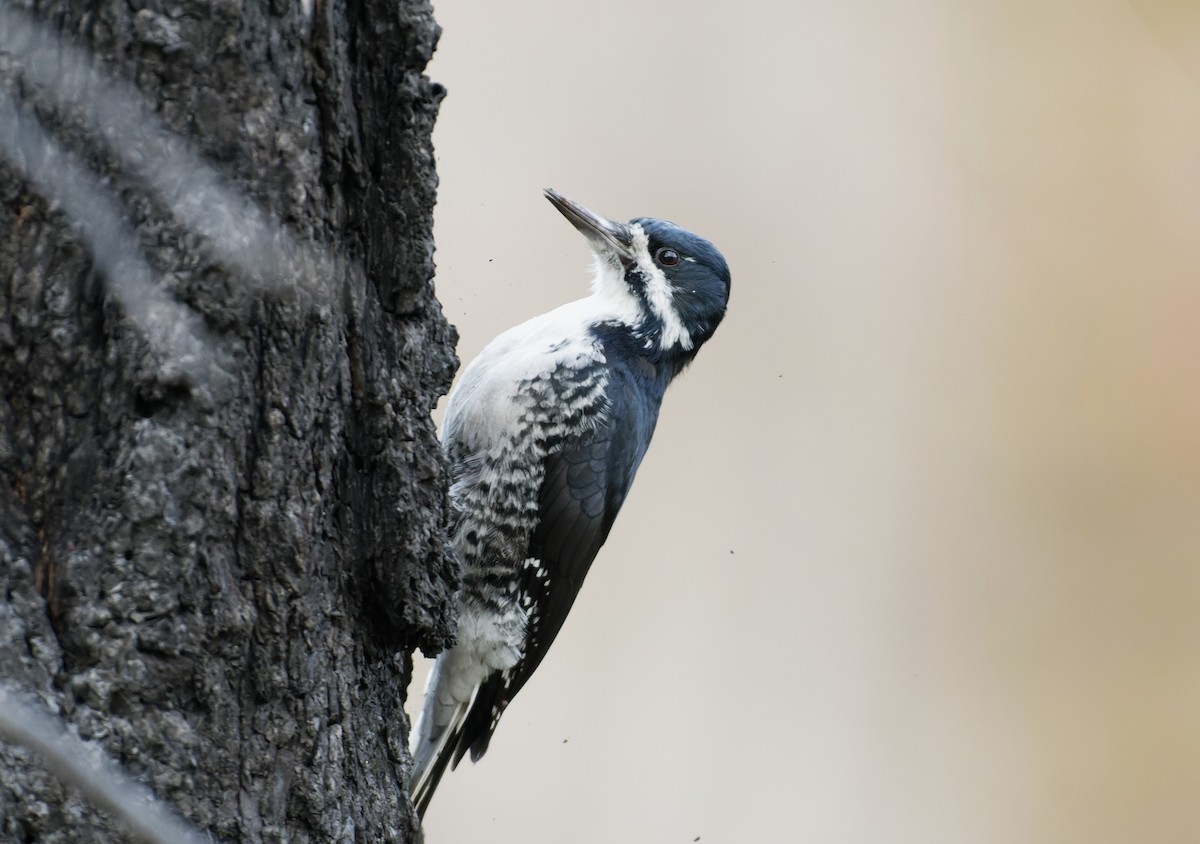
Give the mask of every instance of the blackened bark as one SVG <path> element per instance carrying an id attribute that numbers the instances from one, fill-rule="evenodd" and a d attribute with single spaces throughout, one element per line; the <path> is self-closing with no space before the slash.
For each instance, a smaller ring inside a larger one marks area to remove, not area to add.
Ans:
<path id="1" fill-rule="evenodd" d="M 240 266 L 130 164 L 163 148 L 115 148 L 111 131 L 88 123 L 84 108 L 55 106 L 53 88 L 34 81 L 29 63 L 43 62 L 79 83 L 53 47 L 33 39 L 0 47 L 0 88 L 17 106 L 0 125 L 0 238 L 0 681 L 34 694 L 199 827 L 229 842 L 415 840 L 417 827 L 407 795 L 405 698 L 413 647 L 436 649 L 446 643 L 457 567 L 445 550 L 445 480 L 429 411 L 453 375 L 453 336 L 433 295 L 431 218 L 436 185 L 430 135 L 442 91 L 422 75 L 438 31 L 424 0 L 245 1 L 159 0 L 122 4 L 60 0 L 14 9 L 92 57 L 85 89 L 100 96 L 112 78 L 131 83 L 169 131 L 281 225 L 294 242 L 318 247 L 289 255 L 296 279 Z M 37 173 L 62 172 L 68 157 L 101 177 L 91 187 L 113 194 L 156 286 L 197 323 L 185 360 L 157 317 L 129 299 L 125 264 L 98 259 L 109 239 L 90 239 L 69 202 L 49 201 Z M 15 748 L 0 745 L 0 840 L 116 841 L 112 824 Z M 49 133 L 60 148 L 20 152 L 21 126 Z"/>

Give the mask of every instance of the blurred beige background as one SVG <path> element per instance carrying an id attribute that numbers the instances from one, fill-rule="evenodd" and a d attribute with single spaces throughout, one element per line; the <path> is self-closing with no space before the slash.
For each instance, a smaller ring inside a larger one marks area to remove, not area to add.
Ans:
<path id="1" fill-rule="evenodd" d="M 585 242 L 540 195 L 548 185 L 610 217 L 665 216 L 716 241 L 733 267 L 732 307 L 722 328 L 667 398 L 654 446 L 566 627 L 538 674 L 508 711 L 485 760 L 446 776 L 426 820 L 430 844 L 450 842 L 1200 842 L 1200 3 L 1081 0 L 682 3 L 440 0 L 435 8 L 445 31 L 431 74 L 450 88 L 435 135 L 442 185 L 437 213 L 438 290 L 468 359 L 502 329 L 586 292 Z"/>

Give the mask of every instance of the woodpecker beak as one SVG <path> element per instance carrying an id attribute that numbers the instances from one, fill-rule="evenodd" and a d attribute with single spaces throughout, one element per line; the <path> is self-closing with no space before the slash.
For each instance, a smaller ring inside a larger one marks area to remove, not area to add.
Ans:
<path id="1" fill-rule="evenodd" d="M 596 251 L 615 255 L 627 268 L 637 262 L 632 245 L 632 233 L 627 225 L 613 221 L 598 215 L 581 205 L 566 198 L 552 189 L 547 188 L 544 192 L 547 198 L 589 241 Z"/>

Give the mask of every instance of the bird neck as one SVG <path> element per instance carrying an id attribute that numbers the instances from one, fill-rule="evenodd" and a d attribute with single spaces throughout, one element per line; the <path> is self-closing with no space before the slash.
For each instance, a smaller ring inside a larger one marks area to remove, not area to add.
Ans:
<path id="1" fill-rule="evenodd" d="M 695 355 L 695 350 L 683 350 L 677 347 L 664 349 L 661 344 L 661 333 L 655 330 L 655 326 L 642 323 L 632 325 L 621 322 L 598 323 L 593 330 L 610 362 L 624 362 L 634 376 L 648 387 L 664 390 L 674 377 L 685 368 Z"/>

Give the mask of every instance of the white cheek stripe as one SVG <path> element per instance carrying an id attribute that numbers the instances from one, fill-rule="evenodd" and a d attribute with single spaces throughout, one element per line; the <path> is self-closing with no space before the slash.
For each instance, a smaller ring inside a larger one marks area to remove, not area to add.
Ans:
<path id="1" fill-rule="evenodd" d="M 646 279 L 646 298 L 653 312 L 661 321 L 663 325 L 660 348 L 665 350 L 677 345 L 686 350 L 692 349 L 693 342 L 673 306 L 673 288 L 659 267 L 653 263 L 648 251 L 648 237 L 640 225 L 632 225 L 634 251 L 639 257 L 638 264 Z"/>

